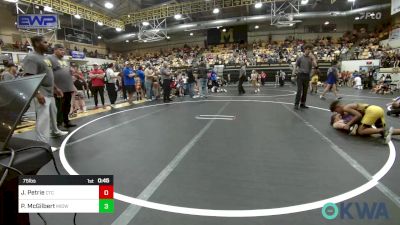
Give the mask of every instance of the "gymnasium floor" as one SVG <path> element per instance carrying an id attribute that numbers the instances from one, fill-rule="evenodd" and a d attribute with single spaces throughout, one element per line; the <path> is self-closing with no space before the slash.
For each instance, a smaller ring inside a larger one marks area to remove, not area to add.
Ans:
<path id="1" fill-rule="evenodd" d="M 247 93 L 238 97 L 236 87 L 228 87 L 228 93 L 212 94 L 207 100 L 184 98 L 176 98 L 171 104 L 149 103 L 115 110 L 73 121 L 80 125 L 86 124 L 64 140 L 65 149 L 56 153 L 59 166 L 63 168 L 63 173 L 75 171 L 79 174 L 114 174 L 114 187 L 120 199 L 130 201 L 132 197 L 168 205 L 160 208 L 169 209 L 173 206 L 188 207 L 180 210 L 190 214 L 197 211 L 190 208 L 218 210 L 247 210 L 280 208 L 315 202 L 337 196 L 351 197 L 345 203 L 354 203 L 350 211 L 354 218 L 327 220 L 321 215 L 321 207 L 308 211 L 306 206 L 297 207 L 302 212 L 280 215 L 253 217 L 246 217 L 250 211 L 206 211 L 221 216 L 232 215 L 245 217 L 234 218 L 190 215 L 167 212 L 135 206 L 115 199 L 115 213 L 110 215 L 90 214 L 77 214 L 77 225 L 101 224 L 126 225 L 239 225 L 247 224 L 268 225 L 284 225 L 363 224 L 398 225 L 400 220 L 400 161 L 396 158 L 393 165 L 376 186 L 362 193 L 359 188 L 371 180 L 377 172 L 389 167 L 396 151 L 390 153 L 388 145 L 382 144 L 382 139 L 353 137 L 335 130 L 329 126 L 331 113 L 326 110 L 333 99 L 332 93 L 327 95 L 327 100 L 323 101 L 316 95 L 309 95 L 307 103 L 312 109 L 293 111 L 294 88 L 289 86 L 278 88 L 269 86 L 263 87 L 260 94 L 250 94 L 250 87 L 246 87 Z M 341 87 L 344 102 L 362 102 L 384 106 L 395 96 L 369 94 L 367 90 L 360 91 Z M 355 203 L 372 205 L 376 203 L 384 204 L 389 218 L 363 219 L 358 216 Z M 72 224 L 73 214 L 44 214 L 48 224 Z M 389 126 L 400 127 L 400 118 L 386 117 Z M 56 174 L 51 163 L 41 170 L 39 174 Z M 36 215 L 31 215 L 32 225 L 43 224 Z M 394 148 L 400 149 L 400 139 L 393 137 Z M 32 138 L 32 131 L 18 135 Z M 54 146 L 60 146 L 63 140 L 54 140 Z M 345 192 L 355 191 L 354 198 Z M 65 160 L 61 166 L 60 157 Z M 266 213 L 272 210 L 254 213 Z"/>

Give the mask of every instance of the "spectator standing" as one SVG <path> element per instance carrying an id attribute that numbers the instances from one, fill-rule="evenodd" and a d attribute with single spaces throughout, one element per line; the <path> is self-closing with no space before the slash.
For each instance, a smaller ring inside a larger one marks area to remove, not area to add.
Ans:
<path id="1" fill-rule="evenodd" d="M 12 63 L 8 63 L 6 66 L 6 67 L 5 71 L 1 74 L 0 79 L 1 77 L 0 81 L 12 80 L 17 78 L 17 67 L 16 65 Z"/>
<path id="2" fill-rule="evenodd" d="M 135 80 L 134 78 L 135 74 L 133 70 L 133 64 L 129 62 L 126 62 L 125 64 L 126 66 L 123 71 L 123 78 L 125 90 L 127 91 L 128 95 L 128 100 L 129 104 L 132 104 L 133 102 L 133 96 L 135 92 Z"/>
<path id="3" fill-rule="evenodd" d="M 207 70 L 206 65 L 204 61 L 201 61 L 197 70 L 198 71 L 199 87 L 200 88 L 199 92 L 199 96 L 203 98 L 207 98 L 207 78 L 208 80 L 207 74 Z"/>
<path id="4" fill-rule="evenodd" d="M 190 96 L 192 99 L 194 96 L 194 92 L 195 78 L 193 73 L 193 69 L 194 68 L 190 67 L 186 70 L 187 78 L 188 91 Z"/>
<path id="5" fill-rule="evenodd" d="M 267 76 L 265 72 L 263 70 L 261 73 L 261 85 L 264 86 L 266 81 Z"/>
<path id="6" fill-rule="evenodd" d="M 169 68 L 168 67 L 168 63 L 166 62 L 164 62 L 162 67 L 160 68 L 160 72 L 163 82 L 163 98 L 164 102 L 168 102 L 172 101 L 170 97 L 171 89 L 171 78 L 172 74 Z"/>
<path id="7" fill-rule="evenodd" d="M 35 110 L 36 114 L 36 123 L 35 127 L 36 139 L 49 144 L 50 135 L 50 131 L 52 132 L 52 136 L 62 136 L 67 134 L 68 132 L 61 131 L 57 126 L 56 117 L 57 111 L 53 94 L 55 93 L 59 96 L 63 96 L 63 92 L 54 84 L 54 77 L 51 62 L 43 55 L 48 49 L 48 43 L 45 37 L 41 36 L 35 36 L 30 39 L 34 49 L 34 51 L 27 54 L 23 61 L 23 67 L 26 75 L 46 74 L 34 99 Z M 58 148 L 52 147 L 52 151 L 56 150 Z"/>
<path id="8" fill-rule="evenodd" d="M 114 71 L 114 64 L 113 63 L 109 64 L 107 69 L 106 72 L 105 78 L 107 91 L 110 101 L 112 107 L 113 107 L 114 109 L 117 98 L 117 88 L 116 86 L 117 76 Z"/>
<path id="9" fill-rule="evenodd" d="M 243 87 L 243 84 L 246 78 L 246 67 L 244 61 L 243 63 L 242 61 L 241 66 L 239 73 L 239 83 L 238 85 L 239 95 L 244 94 L 245 94 L 245 91 Z"/>
<path id="10" fill-rule="evenodd" d="M 144 72 L 145 76 L 145 85 L 147 101 L 152 101 L 154 96 L 153 90 L 152 86 L 155 79 L 155 72 L 151 64 L 149 63 L 147 63 L 146 66 L 146 68 Z"/>
<path id="11" fill-rule="evenodd" d="M 95 109 L 98 109 L 98 95 L 100 95 L 101 101 L 104 109 L 106 108 L 104 98 L 104 86 L 105 88 L 104 78 L 105 74 L 103 70 L 99 68 L 99 64 L 98 63 L 94 63 L 93 66 L 93 70 L 91 70 L 89 74 L 89 78 L 91 79 L 93 95 L 94 95 L 95 107 Z"/>
<path id="12" fill-rule="evenodd" d="M 142 89 L 146 88 L 145 87 L 145 75 L 144 71 L 143 66 L 139 66 L 136 72 L 137 75 L 140 79 L 140 81 Z"/>
<path id="13" fill-rule="evenodd" d="M 76 89 L 74 86 L 72 78 L 72 72 L 70 67 L 67 61 L 63 59 L 65 54 L 65 50 L 62 44 L 56 44 L 54 47 L 54 54 L 48 57 L 51 63 L 54 76 L 54 81 L 56 86 L 63 92 L 63 97 L 56 97 L 56 103 L 58 111 L 57 114 L 57 122 L 59 126 L 63 123 L 65 128 L 75 127 L 77 125 L 70 123 L 69 114 L 71 110 L 71 106 L 72 96 Z"/>
<path id="14" fill-rule="evenodd" d="M 87 85 L 84 79 L 76 76 L 73 76 L 74 86 L 76 87 L 77 91 L 76 96 L 75 94 L 74 111 L 76 111 L 78 113 L 83 112 L 87 112 L 86 106 L 85 103 L 85 89 L 87 89 Z"/>

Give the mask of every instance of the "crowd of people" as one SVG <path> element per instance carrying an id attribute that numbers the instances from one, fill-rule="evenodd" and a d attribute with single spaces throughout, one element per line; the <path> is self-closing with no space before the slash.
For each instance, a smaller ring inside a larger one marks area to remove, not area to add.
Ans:
<path id="1" fill-rule="evenodd" d="M 367 58 L 378 58 L 382 60 L 383 66 L 399 66 L 400 56 L 399 51 L 386 49 L 378 44 L 379 37 L 374 34 L 367 34 L 364 28 L 357 32 L 345 33 L 341 39 L 335 40 L 328 38 L 316 38 L 311 45 L 302 40 L 290 38 L 280 43 L 274 42 L 254 42 L 251 49 L 244 44 L 227 44 L 205 48 L 185 46 L 181 48 L 175 48 L 170 51 L 146 54 L 141 56 L 136 56 L 131 53 L 125 56 L 119 55 L 115 63 L 101 65 L 97 63 L 83 67 L 71 64 L 64 59 L 65 55 L 69 54 L 70 50 L 59 44 L 52 45 L 43 37 L 39 36 L 33 37 L 31 41 L 34 51 L 28 54 L 23 63 L 23 68 L 19 70 L 15 64 L 7 63 L 0 79 L 7 80 L 30 74 L 49 73 L 54 74 L 46 78 L 39 95 L 35 99 L 36 113 L 43 115 L 38 117 L 39 122 L 36 128 L 39 140 L 48 141 L 47 133 L 57 136 L 65 133 L 57 127 L 62 125 L 66 128 L 76 126 L 70 122 L 69 118 L 87 110 L 85 99 L 94 97 L 94 109 L 107 107 L 105 96 L 106 91 L 111 107 L 115 107 L 118 100 L 127 101 L 130 105 L 135 101 L 145 100 L 150 101 L 161 99 L 166 103 L 172 101 L 172 97 L 188 95 L 193 98 L 206 98 L 208 93 L 227 91 L 222 87 L 230 83 L 230 74 L 227 79 L 219 74 L 213 65 L 240 65 L 238 88 L 239 95 L 247 93 L 242 85 L 249 80 L 253 93 L 259 93 L 261 85 L 265 84 L 267 72 L 254 70 L 248 75 L 245 67 L 261 63 L 274 64 L 276 63 L 294 65 L 298 90 L 295 101 L 295 109 L 308 108 L 306 104 L 308 88 L 313 95 L 317 93 L 318 86 L 321 86 L 318 62 L 323 61 L 332 62 L 333 66 L 329 69 L 327 74 L 328 78 L 320 98 L 324 100 L 327 92 L 332 91 L 337 99 L 341 98 L 337 92 L 337 86 L 352 86 L 358 89 L 371 88 L 377 93 L 383 93 L 388 92 L 389 76 L 378 78 L 378 72 L 374 68 L 369 71 L 345 71 L 339 72 L 337 62 L 344 54 L 353 53 L 356 60 L 365 56 L 364 51 L 368 51 Z M 285 81 L 285 73 L 281 71 L 275 77 L 277 86 Z M 54 81 L 54 88 L 50 86 Z M 44 63 L 39 63 L 42 59 Z"/>

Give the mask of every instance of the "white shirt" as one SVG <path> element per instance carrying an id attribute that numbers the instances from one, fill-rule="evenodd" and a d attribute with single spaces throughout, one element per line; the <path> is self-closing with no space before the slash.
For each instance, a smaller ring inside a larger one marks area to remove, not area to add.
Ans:
<path id="1" fill-rule="evenodd" d="M 355 77 L 354 80 L 356 86 L 361 86 L 362 84 L 362 82 L 361 77 Z"/>
<path id="2" fill-rule="evenodd" d="M 112 68 L 108 68 L 106 71 L 107 81 L 109 83 L 115 83 L 116 81 L 116 77 Z"/>

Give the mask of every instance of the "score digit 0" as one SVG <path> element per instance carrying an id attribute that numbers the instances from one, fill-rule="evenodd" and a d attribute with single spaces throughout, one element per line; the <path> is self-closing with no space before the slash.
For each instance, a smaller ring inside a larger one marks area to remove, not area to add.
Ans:
<path id="1" fill-rule="evenodd" d="M 111 185 L 100 185 L 99 188 L 99 198 L 102 199 L 112 199 L 113 197 L 114 189 L 113 191 L 113 186 Z"/>

